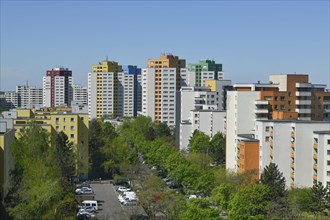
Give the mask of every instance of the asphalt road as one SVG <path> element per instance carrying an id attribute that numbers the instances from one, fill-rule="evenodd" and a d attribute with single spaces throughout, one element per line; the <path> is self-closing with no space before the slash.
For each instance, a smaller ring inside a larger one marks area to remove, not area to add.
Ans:
<path id="1" fill-rule="evenodd" d="M 115 186 L 114 186 L 107 181 L 103 181 L 100 183 L 95 183 L 90 185 L 93 189 L 95 194 L 95 198 L 98 202 L 99 210 L 97 214 L 96 215 L 97 219 L 102 220 L 129 220 L 131 215 L 137 214 L 144 213 L 144 210 L 139 206 L 125 206 L 121 205 L 118 199 L 118 192 L 115 191 Z"/>

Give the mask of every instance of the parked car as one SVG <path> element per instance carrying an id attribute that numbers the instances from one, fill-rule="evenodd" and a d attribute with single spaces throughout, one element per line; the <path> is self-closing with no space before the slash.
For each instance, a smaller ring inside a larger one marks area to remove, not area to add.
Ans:
<path id="1" fill-rule="evenodd" d="M 130 186 L 128 182 L 126 181 L 117 181 L 119 182 L 114 182 L 113 185 L 118 186 L 123 186 L 129 188 Z"/>
<path id="2" fill-rule="evenodd" d="M 137 204 L 137 200 L 135 199 L 131 199 L 133 200 L 125 200 L 123 203 L 123 205 L 128 206 L 136 206 Z"/>
<path id="3" fill-rule="evenodd" d="M 79 209 L 79 212 L 85 212 L 83 211 L 90 213 L 95 213 L 96 212 L 96 208 L 94 207 L 86 207 Z"/>
<path id="4" fill-rule="evenodd" d="M 131 189 L 126 187 L 119 187 L 115 190 L 119 192 L 126 192 L 131 191 Z"/>
<path id="5" fill-rule="evenodd" d="M 75 193 L 78 194 L 93 194 L 94 193 L 92 189 L 93 188 L 85 187 L 81 187 L 83 188 L 79 188 L 75 190 Z"/>
<path id="6" fill-rule="evenodd" d="M 81 217 L 94 218 L 95 216 L 95 214 L 84 211 L 80 212 L 79 213 L 78 211 L 77 216 L 79 220 Z M 85 219 L 85 218 L 81 218 L 83 219 Z"/>
<path id="7" fill-rule="evenodd" d="M 94 194 L 93 190 L 91 189 L 87 189 L 81 192 L 83 193 L 80 194 Z"/>

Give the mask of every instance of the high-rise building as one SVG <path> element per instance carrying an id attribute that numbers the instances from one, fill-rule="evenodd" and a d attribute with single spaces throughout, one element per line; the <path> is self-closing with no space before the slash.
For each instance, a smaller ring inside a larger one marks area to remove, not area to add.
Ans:
<path id="1" fill-rule="evenodd" d="M 141 69 L 136 66 L 130 65 L 126 66 L 122 66 L 113 61 L 104 61 L 96 65 L 92 65 L 92 72 L 88 74 L 88 102 L 90 118 L 99 118 L 105 115 L 110 115 L 116 117 L 132 117 L 137 115 L 137 111 L 141 108 Z"/>
<path id="2" fill-rule="evenodd" d="M 83 86 L 78 84 L 74 84 L 73 87 L 73 100 L 71 100 L 75 103 L 78 103 L 83 105 L 87 105 L 88 101 L 88 94 L 87 90 L 88 90 L 86 86 Z"/>
<path id="3" fill-rule="evenodd" d="M 149 116 L 155 121 L 164 122 L 171 126 L 175 126 L 177 117 L 176 117 L 179 105 L 178 106 L 177 92 L 181 89 L 180 69 L 185 67 L 185 60 L 181 59 L 177 56 L 162 54 L 159 59 L 148 59 L 148 68 L 142 70 L 142 115 Z"/>
<path id="4" fill-rule="evenodd" d="M 5 109 L 11 109 L 18 108 L 20 103 L 19 102 L 19 97 L 18 93 L 17 93 L 13 91 L 7 91 L 4 93 L 5 99 Z"/>
<path id="5" fill-rule="evenodd" d="M 237 171 L 242 169 L 242 165 L 239 168 L 237 154 L 238 150 L 237 145 L 240 140 L 248 135 L 252 135 L 255 129 L 255 124 L 257 120 L 290 120 L 311 121 L 311 119 L 319 121 L 325 120 L 329 120 L 330 104 L 330 92 L 325 92 L 325 85 L 312 84 L 308 82 L 308 75 L 304 74 L 290 74 L 286 75 L 270 75 L 270 83 L 237 84 L 233 86 L 236 91 L 229 91 L 227 94 L 227 127 L 226 167 Z M 254 161 L 258 158 L 249 158 L 245 156 L 245 160 Z M 320 103 L 318 105 L 312 103 Z"/>
<path id="6" fill-rule="evenodd" d="M 224 74 L 222 71 L 222 64 L 218 64 L 213 60 L 205 59 L 207 60 L 200 60 L 200 62 L 195 64 L 188 64 L 188 69 L 191 75 L 194 75 L 195 80 L 195 84 L 190 86 L 203 86 L 205 82 L 205 80 L 220 80 L 224 79 Z"/>
<path id="7" fill-rule="evenodd" d="M 142 91 L 141 86 L 141 69 L 136 66 L 129 65 L 127 66 L 123 66 L 123 72 L 119 73 L 118 74 L 119 85 L 118 88 L 118 103 L 119 109 L 118 116 L 123 117 L 128 117 L 137 116 L 137 112 L 141 110 L 141 95 Z"/>
<path id="8" fill-rule="evenodd" d="M 43 106 L 46 107 L 69 106 L 72 100 L 72 84 L 73 82 L 72 71 L 67 68 L 54 68 L 50 70 L 47 70 L 46 74 L 47 75 L 43 77 Z"/>
<path id="9" fill-rule="evenodd" d="M 35 87 L 35 86 L 22 85 L 20 86 L 16 86 L 16 93 L 18 93 L 19 97 L 19 107 L 24 108 L 30 108 L 28 109 L 34 108 L 38 108 L 42 107 L 43 103 L 43 90 L 44 89 Z"/>

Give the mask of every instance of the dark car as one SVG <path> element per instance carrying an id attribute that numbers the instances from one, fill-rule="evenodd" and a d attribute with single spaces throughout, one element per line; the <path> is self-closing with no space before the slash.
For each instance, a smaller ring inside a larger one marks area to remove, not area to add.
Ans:
<path id="1" fill-rule="evenodd" d="M 119 182 L 114 182 L 113 185 L 118 186 L 123 186 L 129 188 L 130 186 L 128 182 L 126 181 L 117 181 Z"/>

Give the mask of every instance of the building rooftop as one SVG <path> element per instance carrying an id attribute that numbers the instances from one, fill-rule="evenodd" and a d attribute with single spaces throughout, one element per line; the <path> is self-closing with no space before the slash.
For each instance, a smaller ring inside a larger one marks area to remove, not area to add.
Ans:
<path id="1" fill-rule="evenodd" d="M 247 139 L 243 141 L 252 142 L 258 142 L 259 140 L 254 138 L 254 134 L 238 134 L 237 136 L 242 138 Z"/>
<path id="2" fill-rule="evenodd" d="M 315 131 L 312 133 L 319 134 L 330 134 L 330 130 L 325 130 L 327 131 Z"/>
<path id="3" fill-rule="evenodd" d="M 329 124 L 329 128 L 330 128 L 330 124 L 329 121 L 323 121 L 307 120 L 303 120 L 287 119 L 283 120 L 279 119 L 277 120 L 272 119 L 268 119 L 266 120 L 258 120 L 256 121 L 267 122 L 271 122 L 288 123 L 301 123 L 318 124 Z"/>

